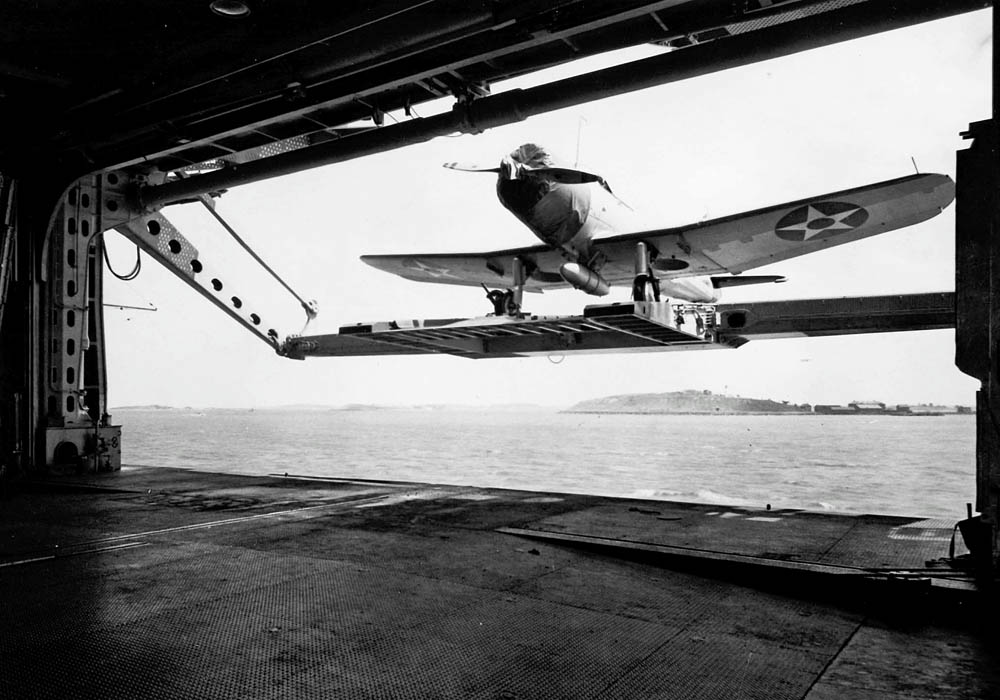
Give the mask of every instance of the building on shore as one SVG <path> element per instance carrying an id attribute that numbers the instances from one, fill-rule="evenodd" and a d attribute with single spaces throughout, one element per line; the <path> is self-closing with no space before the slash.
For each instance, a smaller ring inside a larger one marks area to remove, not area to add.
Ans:
<path id="1" fill-rule="evenodd" d="M 915 405 L 900 404 L 891 407 L 882 402 L 874 401 L 855 401 L 845 405 L 832 405 L 818 404 L 814 406 L 814 413 L 828 415 L 876 415 L 919 416 L 968 415 L 975 413 L 970 406 L 921 404 Z"/>

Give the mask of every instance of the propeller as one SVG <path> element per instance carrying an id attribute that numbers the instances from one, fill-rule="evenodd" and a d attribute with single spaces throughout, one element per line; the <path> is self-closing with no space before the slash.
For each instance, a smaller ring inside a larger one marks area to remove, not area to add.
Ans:
<path id="1" fill-rule="evenodd" d="M 532 167 L 528 165 L 517 163 L 517 172 L 528 172 L 565 184 L 575 184 L 598 183 L 621 204 L 632 211 L 632 208 L 614 193 L 605 179 L 599 175 L 578 169 L 550 166 Z M 489 167 L 455 161 L 444 163 L 443 167 L 457 171 L 501 174 L 505 171 L 500 167 Z"/>
<path id="2" fill-rule="evenodd" d="M 530 168 L 530 172 L 541 174 L 557 182 L 568 184 L 598 183 L 604 189 L 623 206 L 632 211 L 635 211 L 629 204 L 616 195 L 602 176 L 577 169 L 558 167 L 541 167 L 537 168 Z"/>
<path id="3" fill-rule="evenodd" d="M 536 167 L 518 163 L 517 167 L 518 171 L 531 173 L 545 177 L 564 184 L 579 184 L 597 182 L 610 192 L 610 188 L 604 178 L 592 173 L 576 169 L 561 167 L 552 167 L 548 166 Z M 477 172 L 499 174 L 503 171 L 500 167 L 487 167 L 471 163 L 453 162 L 447 162 L 442 167 L 463 172 Z"/>

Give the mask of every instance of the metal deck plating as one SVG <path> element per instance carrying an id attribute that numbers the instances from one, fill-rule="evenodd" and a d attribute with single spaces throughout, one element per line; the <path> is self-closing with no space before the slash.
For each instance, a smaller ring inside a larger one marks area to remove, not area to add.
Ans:
<path id="1" fill-rule="evenodd" d="M 916 518 L 822 514 L 437 485 L 207 474 L 173 469 L 127 468 L 117 475 L 91 476 L 74 485 L 47 482 L 6 498 L 0 534 L 0 618 L 4 619 L 0 697 L 295 698 L 330 697 L 555 698 L 987 698 L 1000 694 L 1000 669 L 970 577 L 937 561 L 948 554 L 951 524 Z"/>

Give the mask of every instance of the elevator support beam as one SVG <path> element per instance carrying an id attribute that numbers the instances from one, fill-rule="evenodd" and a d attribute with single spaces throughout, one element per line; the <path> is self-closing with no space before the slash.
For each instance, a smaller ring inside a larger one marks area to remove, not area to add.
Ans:
<path id="1" fill-rule="evenodd" d="M 107 379 L 103 319 L 103 237 L 106 202 L 103 174 L 94 174 L 80 179 L 65 191 L 52 212 L 41 248 L 39 293 L 42 303 L 37 306 L 42 374 L 39 398 L 41 402 L 44 464 L 49 469 L 77 471 L 108 471 L 120 468 L 120 428 L 111 425 L 107 410 Z"/>
<path id="2" fill-rule="evenodd" d="M 120 432 L 107 416 L 107 382 L 102 305 L 103 242 L 101 238 L 108 203 L 102 174 L 87 175 L 62 191 L 55 189 L 56 175 L 26 176 L 15 181 L 17 194 L 4 202 L 4 269 L 0 281 L 3 314 L 0 318 L 0 471 L 12 477 L 42 470 L 73 471 L 113 470 L 120 467 Z"/>

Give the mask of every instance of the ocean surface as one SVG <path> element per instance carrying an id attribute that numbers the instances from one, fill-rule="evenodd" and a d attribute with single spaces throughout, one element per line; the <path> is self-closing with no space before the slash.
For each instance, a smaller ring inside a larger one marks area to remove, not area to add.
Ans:
<path id="1" fill-rule="evenodd" d="M 117 409 L 113 422 L 123 424 L 123 463 L 261 475 L 280 474 L 413 481 L 751 506 L 904 515 L 964 519 L 966 503 L 974 501 L 975 418 L 971 416 L 917 417 L 867 416 L 736 416 L 576 415 L 544 409 L 387 409 L 354 411 L 318 409 Z"/>

